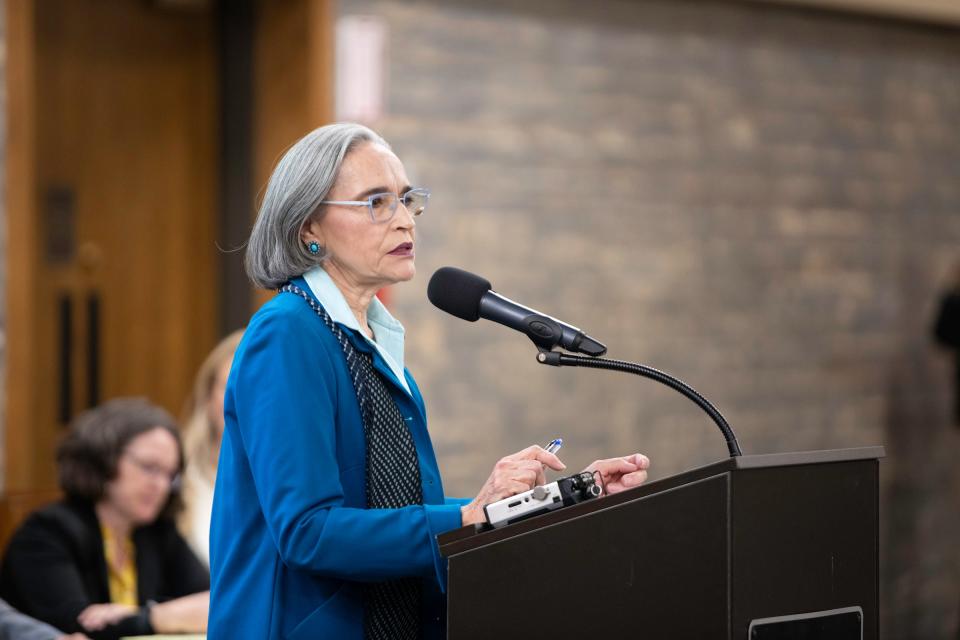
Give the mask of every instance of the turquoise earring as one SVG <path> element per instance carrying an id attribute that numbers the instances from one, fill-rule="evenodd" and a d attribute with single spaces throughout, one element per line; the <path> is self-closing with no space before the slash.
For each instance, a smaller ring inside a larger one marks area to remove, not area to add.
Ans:
<path id="1" fill-rule="evenodd" d="M 310 241 L 307 246 L 309 252 L 313 255 L 317 255 L 320 251 L 320 245 L 315 241 Z"/>

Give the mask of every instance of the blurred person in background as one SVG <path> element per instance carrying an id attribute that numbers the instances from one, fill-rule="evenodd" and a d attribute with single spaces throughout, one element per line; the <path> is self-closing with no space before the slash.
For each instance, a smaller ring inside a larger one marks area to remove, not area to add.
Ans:
<path id="1" fill-rule="evenodd" d="M 382 288 L 414 277 L 415 228 L 428 203 L 429 190 L 411 185 L 400 161 L 383 138 L 361 125 L 339 124 L 318 128 L 293 145 L 280 160 L 271 177 L 247 249 L 247 273 L 259 287 L 281 291 L 254 315 L 236 352 L 224 399 L 225 425 L 211 524 L 211 604 L 208 637 L 212 640 L 234 638 L 239 628 L 250 638 L 370 640 L 442 637 L 445 569 L 435 538 L 438 534 L 484 520 L 484 505 L 545 483 L 544 470 L 566 468 L 557 456 L 535 445 L 500 460 L 474 499 L 446 499 L 426 422 L 424 402 L 413 378 L 404 366 L 404 328 L 374 296 Z M 593 463 L 609 493 L 642 484 L 650 461 L 635 454 Z"/>
<path id="2" fill-rule="evenodd" d="M 960 427 L 960 265 L 958 265 L 954 279 L 950 286 L 941 296 L 937 317 L 934 326 L 934 335 L 938 342 L 946 348 L 954 352 L 955 365 L 954 382 L 953 419 L 956 426 Z"/>
<path id="3" fill-rule="evenodd" d="M 224 424 L 223 411 L 223 397 L 234 353 L 242 335 L 242 330 L 238 330 L 223 339 L 210 353 L 200 367 L 196 375 L 191 396 L 186 407 L 183 438 L 185 457 L 185 467 L 181 492 L 184 508 L 178 517 L 178 525 L 181 532 L 197 556 L 205 565 L 209 567 L 209 534 L 214 485 Z"/>
<path id="4" fill-rule="evenodd" d="M 0 599 L 0 640 L 83 640 L 88 637 L 80 634 L 65 635 L 56 629 L 44 623 L 29 617 L 17 611 L 6 602 Z"/>
<path id="5" fill-rule="evenodd" d="M 142 399 L 128 398 L 111 401 L 77 416 L 57 452 L 58 476 L 66 499 L 32 513 L 14 534 L 7 549 L 0 572 L 0 590 L 6 601 L 23 612 L 67 632 L 83 632 L 96 640 L 159 633 L 203 631 L 207 617 L 209 578 L 206 570 L 176 529 L 172 516 L 180 504 L 175 488 L 183 466 L 177 422 L 164 410 Z"/>

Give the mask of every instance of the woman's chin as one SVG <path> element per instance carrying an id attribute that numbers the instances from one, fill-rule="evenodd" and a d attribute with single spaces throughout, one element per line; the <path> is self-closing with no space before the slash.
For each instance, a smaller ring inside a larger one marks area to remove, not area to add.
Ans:
<path id="1" fill-rule="evenodd" d="M 138 511 L 135 515 L 136 524 L 141 525 L 146 525 L 156 521 L 159 516 L 162 509 L 162 505 L 152 505 L 150 506 L 146 506 L 138 510 Z"/>
<path id="2" fill-rule="evenodd" d="M 413 260 L 411 259 L 404 264 L 397 265 L 397 268 L 391 269 L 389 274 L 385 278 L 388 285 L 396 284 L 409 281 L 413 279 L 416 273 L 416 269 Z"/>

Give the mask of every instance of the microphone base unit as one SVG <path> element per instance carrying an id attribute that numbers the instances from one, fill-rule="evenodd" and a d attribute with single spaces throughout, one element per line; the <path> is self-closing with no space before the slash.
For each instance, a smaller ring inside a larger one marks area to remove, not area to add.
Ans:
<path id="1" fill-rule="evenodd" d="M 508 498 L 487 505 L 483 508 L 487 519 L 486 527 L 498 528 L 567 506 L 600 496 L 602 492 L 601 486 L 597 484 L 593 472 L 586 471 L 563 478 L 548 484 L 542 485 Z"/>

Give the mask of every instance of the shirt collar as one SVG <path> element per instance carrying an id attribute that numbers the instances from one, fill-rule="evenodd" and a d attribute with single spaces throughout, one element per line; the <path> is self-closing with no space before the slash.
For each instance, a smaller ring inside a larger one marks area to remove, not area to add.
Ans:
<path id="1" fill-rule="evenodd" d="M 374 341 L 367 337 L 361 329 L 357 320 L 340 290 L 326 271 L 317 265 L 305 273 L 303 277 L 311 291 L 330 316 L 333 321 L 355 331 L 378 351 L 406 391 L 410 392 L 404 373 L 404 342 L 405 330 L 401 323 L 394 318 L 378 298 L 374 297 L 367 310 L 367 320 L 374 334 Z"/>

